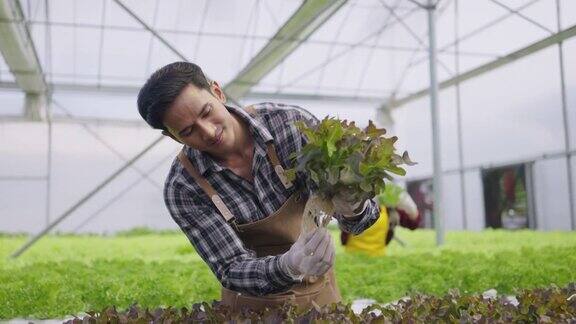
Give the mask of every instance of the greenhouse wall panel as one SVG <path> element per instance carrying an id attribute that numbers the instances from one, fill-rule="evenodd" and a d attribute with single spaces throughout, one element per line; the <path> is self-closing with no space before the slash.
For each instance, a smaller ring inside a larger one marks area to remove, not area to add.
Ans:
<path id="1" fill-rule="evenodd" d="M 460 179 L 460 174 L 450 174 L 444 176 L 443 179 L 444 192 L 443 203 L 444 221 L 446 230 L 460 230 L 464 229 L 461 200 Z"/>
<path id="2" fill-rule="evenodd" d="M 45 211 L 46 197 L 45 185 L 35 181 L 13 181 L 5 180 L 0 182 L 0 189 L 3 193 L 0 199 L 0 228 L 2 232 L 15 233 L 32 233 L 39 232 L 46 223 Z"/>
<path id="3" fill-rule="evenodd" d="M 6 176 L 19 177 L 43 177 L 47 175 L 46 153 L 48 152 L 47 145 L 47 127 L 45 123 L 32 122 L 7 123 L 0 123 L 0 156 L 4 157 L 0 159 L 0 175 L 6 177 Z"/>
<path id="4" fill-rule="evenodd" d="M 485 229 L 485 219 L 483 195 L 483 190 L 481 176 L 479 170 L 473 170 L 465 173 L 466 193 L 466 211 L 467 229 L 477 231 Z"/>
<path id="5" fill-rule="evenodd" d="M 545 230 L 567 230 L 571 227 L 568 196 L 568 179 L 566 176 L 566 160 L 563 158 L 559 158 L 536 162 L 534 170 L 537 217 L 538 229 Z"/>
<path id="6" fill-rule="evenodd" d="M 571 150 L 576 150 L 576 73 L 572 73 L 572 71 L 576 71 L 576 40 L 572 39 L 564 43 L 563 47 L 566 88 L 567 113 L 569 124 L 569 133 Z"/>

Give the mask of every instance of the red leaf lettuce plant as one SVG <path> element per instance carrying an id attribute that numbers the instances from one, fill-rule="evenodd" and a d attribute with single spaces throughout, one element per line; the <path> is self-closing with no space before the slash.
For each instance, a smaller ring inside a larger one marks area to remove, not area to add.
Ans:
<path id="1" fill-rule="evenodd" d="M 312 192 L 306 206 L 303 227 L 304 232 L 311 230 L 318 224 L 327 225 L 334 211 L 332 200 L 337 194 L 358 201 L 362 201 L 375 197 L 386 189 L 385 179 L 392 180 L 392 174 L 403 176 L 407 173 L 400 165 L 414 165 L 406 151 L 401 155 L 397 154 L 394 145 L 398 138 L 394 136 L 385 138 L 386 130 L 377 128 L 370 119 L 368 126 L 363 130 L 357 127 L 354 122 L 349 122 L 331 117 L 325 117 L 321 122 L 311 127 L 300 121 L 296 123 L 297 128 L 307 137 L 308 142 L 299 152 L 295 152 L 291 157 L 294 162 L 295 167 L 286 171 L 286 176 L 291 180 L 295 180 L 297 171 L 305 174 Z"/>

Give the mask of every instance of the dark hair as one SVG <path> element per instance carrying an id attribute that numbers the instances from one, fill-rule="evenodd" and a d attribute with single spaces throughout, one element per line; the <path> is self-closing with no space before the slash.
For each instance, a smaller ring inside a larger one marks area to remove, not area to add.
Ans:
<path id="1" fill-rule="evenodd" d="M 162 67 L 151 75 L 139 92 L 137 102 L 139 112 L 143 119 L 152 127 L 158 129 L 166 129 L 162 121 L 166 111 L 187 85 L 192 84 L 201 89 L 205 89 L 210 90 L 210 82 L 198 65 L 187 62 L 175 62 Z"/>

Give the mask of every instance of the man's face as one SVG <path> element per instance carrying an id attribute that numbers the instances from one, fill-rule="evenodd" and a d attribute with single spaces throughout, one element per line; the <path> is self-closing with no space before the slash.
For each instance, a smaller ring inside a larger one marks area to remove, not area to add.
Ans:
<path id="1" fill-rule="evenodd" d="M 224 106 L 226 100 L 223 92 L 220 88 L 218 84 L 214 82 L 211 86 L 212 93 L 205 89 L 201 89 L 193 85 L 187 85 L 166 112 L 163 121 L 164 124 L 173 137 L 183 143 L 193 148 L 210 153 L 221 153 L 231 150 L 235 141 L 235 135 L 233 129 L 232 116 Z"/>

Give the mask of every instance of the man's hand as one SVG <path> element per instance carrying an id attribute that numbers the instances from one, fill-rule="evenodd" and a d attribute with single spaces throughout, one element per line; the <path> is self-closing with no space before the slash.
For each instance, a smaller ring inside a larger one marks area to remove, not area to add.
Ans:
<path id="1" fill-rule="evenodd" d="M 302 233 L 297 240 L 286 253 L 280 257 L 280 265 L 290 274 L 294 277 L 302 277 L 308 275 L 320 276 L 327 272 L 333 264 L 335 253 L 331 235 L 325 228 L 318 228 L 308 233 Z"/>
<path id="2" fill-rule="evenodd" d="M 340 192 L 332 198 L 332 202 L 334 206 L 334 211 L 341 214 L 347 218 L 352 218 L 362 214 L 366 206 L 366 200 L 360 200 L 356 198 L 352 195 L 350 195 L 345 192 Z"/>

